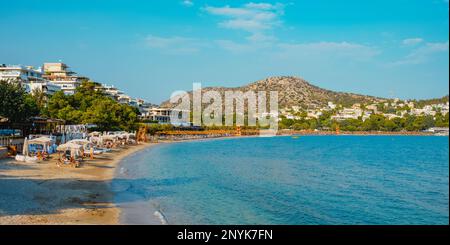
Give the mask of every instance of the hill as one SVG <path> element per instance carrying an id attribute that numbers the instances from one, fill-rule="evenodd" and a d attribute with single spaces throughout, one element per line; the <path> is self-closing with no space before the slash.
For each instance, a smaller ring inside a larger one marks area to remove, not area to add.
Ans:
<path id="1" fill-rule="evenodd" d="M 201 89 L 203 93 L 212 90 L 220 92 L 223 96 L 225 91 L 240 91 L 244 92 L 251 91 L 278 91 L 279 105 L 280 108 L 287 108 L 293 106 L 300 106 L 304 108 L 308 108 L 321 107 L 327 105 L 328 102 L 332 102 L 346 106 L 352 105 L 355 103 L 369 103 L 382 101 L 385 99 L 376 97 L 351 93 L 339 92 L 324 89 L 313 85 L 301 78 L 289 76 L 281 76 L 277 77 L 272 77 L 262 80 L 254 82 L 244 86 L 232 88 L 218 87 L 209 87 Z M 161 104 L 162 107 L 171 107 L 174 106 L 168 102 L 170 101 L 166 101 Z M 192 97 L 192 92 L 189 93 Z"/>

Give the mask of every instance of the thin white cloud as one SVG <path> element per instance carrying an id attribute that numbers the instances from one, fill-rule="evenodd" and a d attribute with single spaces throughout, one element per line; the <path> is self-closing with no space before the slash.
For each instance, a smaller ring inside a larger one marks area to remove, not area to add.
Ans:
<path id="1" fill-rule="evenodd" d="M 217 24 L 223 28 L 237 30 L 242 30 L 251 34 L 247 38 L 247 40 L 255 42 L 258 41 L 266 41 L 274 38 L 268 32 L 281 25 L 280 15 L 281 17 L 284 13 L 284 5 L 279 3 L 275 4 L 267 3 L 255 3 L 251 2 L 239 7 L 230 7 L 229 5 L 222 7 L 214 7 L 208 6 L 204 8 L 207 13 L 225 18 Z"/>
<path id="2" fill-rule="evenodd" d="M 269 10 L 274 9 L 275 6 L 269 3 L 255 3 L 252 2 L 245 4 L 245 7 L 249 8 L 258 9 Z"/>
<path id="3" fill-rule="evenodd" d="M 194 5 L 193 1 L 189 0 L 185 0 L 181 2 L 182 5 L 186 7 L 190 7 L 194 6 Z"/>
<path id="4" fill-rule="evenodd" d="M 190 54 L 195 53 L 201 50 L 201 48 L 205 47 L 209 44 L 201 40 L 193 38 L 181 37 L 177 36 L 167 37 L 163 37 L 152 35 L 150 35 L 145 38 L 146 45 L 150 48 L 157 50 L 161 50 L 166 53 L 173 54 Z"/>
<path id="5" fill-rule="evenodd" d="M 225 50 L 235 54 L 243 54 L 253 52 L 259 52 L 264 51 L 264 53 L 277 58 L 286 59 L 304 59 L 341 60 L 346 62 L 353 61 L 366 61 L 371 59 L 380 54 L 381 52 L 378 48 L 362 44 L 347 42 L 313 42 L 297 43 L 271 42 L 260 42 L 256 43 L 246 42 L 241 43 L 230 40 L 218 40 L 214 43 Z"/>
<path id="6" fill-rule="evenodd" d="M 231 29 L 233 29 L 240 30 L 238 29 L 244 30 L 250 32 L 258 32 L 264 30 L 270 29 L 272 27 L 266 23 L 263 22 L 255 19 L 233 19 L 228 21 L 219 23 L 219 26 Z"/>
<path id="7" fill-rule="evenodd" d="M 404 39 L 402 42 L 403 45 L 408 46 L 414 46 L 423 42 L 424 40 L 422 38 L 418 38 L 418 37 L 416 38 L 412 38 Z"/>
<path id="8" fill-rule="evenodd" d="M 232 40 L 216 40 L 216 45 L 230 52 L 237 54 L 264 50 L 265 53 L 270 53 L 278 57 L 295 55 L 305 57 L 311 55 L 320 56 L 353 58 L 359 60 L 369 59 L 379 54 L 379 50 L 375 48 L 360 44 L 348 42 L 324 42 L 302 43 L 288 43 L 280 41 L 270 33 L 277 27 L 281 27 L 282 23 L 281 18 L 284 14 L 285 4 L 258 3 L 250 2 L 238 7 L 230 7 L 229 5 L 221 7 L 213 7 L 209 6 L 204 8 L 207 13 L 225 18 L 218 23 L 219 27 L 235 30 L 241 30 L 249 33 L 245 41 L 240 42 Z"/>
<path id="9" fill-rule="evenodd" d="M 344 42 L 313 42 L 311 43 L 296 43 L 292 44 L 284 43 L 278 45 L 281 51 L 279 56 L 296 56 L 307 59 L 320 56 L 326 59 L 342 58 L 347 61 L 356 60 L 354 61 L 368 60 L 380 54 L 380 50 L 374 47 L 356 43 Z"/>
<path id="10" fill-rule="evenodd" d="M 448 53 L 449 51 L 449 41 L 445 41 L 447 42 L 435 43 L 426 43 L 426 44 L 415 49 L 409 54 L 401 60 L 394 62 L 390 64 L 394 66 L 399 65 L 406 65 L 411 64 L 413 65 L 425 63 L 431 60 L 434 55 L 442 53 Z"/>
<path id="11" fill-rule="evenodd" d="M 247 42 L 238 42 L 231 40 L 216 40 L 215 43 L 218 47 L 235 54 L 244 54 L 253 52 L 259 52 L 263 50 L 267 53 L 271 53 L 272 52 L 274 47 L 273 43 L 269 42 L 270 41 L 264 42 L 265 41 Z"/>
<path id="12" fill-rule="evenodd" d="M 234 41 L 230 40 L 216 40 L 215 43 L 221 48 L 227 51 L 237 54 L 241 54 L 247 52 L 256 50 L 254 49 L 256 48 L 252 46 L 247 44 L 242 43 L 238 43 Z"/>

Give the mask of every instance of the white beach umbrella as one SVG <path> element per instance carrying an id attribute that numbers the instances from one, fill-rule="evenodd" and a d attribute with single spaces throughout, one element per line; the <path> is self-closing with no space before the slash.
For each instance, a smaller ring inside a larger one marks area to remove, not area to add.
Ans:
<path id="1" fill-rule="evenodd" d="M 23 148 L 23 152 L 22 152 L 24 156 L 27 156 L 28 154 L 28 139 L 26 138 L 24 139 Z"/>
<path id="2" fill-rule="evenodd" d="M 74 139 L 76 140 L 72 140 L 66 143 L 69 144 L 74 144 L 83 146 L 83 147 L 87 145 L 91 144 L 91 142 L 87 140 L 83 139 Z"/>
<path id="3" fill-rule="evenodd" d="M 81 146 L 73 143 L 65 143 L 67 144 L 63 144 L 57 147 L 58 152 L 59 151 L 63 151 L 70 150 L 75 151 L 81 149 Z"/>

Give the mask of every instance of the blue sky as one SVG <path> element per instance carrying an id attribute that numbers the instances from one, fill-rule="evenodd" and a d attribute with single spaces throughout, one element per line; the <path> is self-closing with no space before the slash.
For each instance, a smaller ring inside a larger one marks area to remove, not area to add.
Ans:
<path id="1" fill-rule="evenodd" d="M 132 96 L 158 103 L 168 98 L 174 90 L 192 90 L 192 82 L 200 82 L 205 86 L 238 86 L 271 76 L 290 75 L 302 77 L 315 85 L 332 90 L 353 92 L 386 97 L 413 98 L 425 98 L 440 97 L 449 93 L 449 5 L 448 0 L 381 0 L 373 1 L 351 0 L 342 1 L 334 0 L 269 1 L 179 0 L 151 1 L 129 0 L 69 0 L 65 1 L 41 0 L 15 0 L 1 5 L 0 18 L 3 27 L 0 36 L 0 63 L 40 66 L 45 61 L 63 61 L 79 73 L 102 83 L 114 84 Z"/>

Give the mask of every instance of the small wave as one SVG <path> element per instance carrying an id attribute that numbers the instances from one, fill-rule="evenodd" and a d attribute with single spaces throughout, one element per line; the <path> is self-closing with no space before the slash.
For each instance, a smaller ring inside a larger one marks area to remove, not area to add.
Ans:
<path id="1" fill-rule="evenodd" d="M 128 175 L 128 169 L 127 169 L 123 167 L 121 168 L 120 169 L 120 174 L 122 175 L 126 175 L 124 176 Z"/>
<path id="2" fill-rule="evenodd" d="M 167 219 L 166 218 L 163 213 L 159 211 L 155 211 L 154 214 L 155 216 L 159 218 L 163 226 L 164 225 L 168 225 Z"/>

